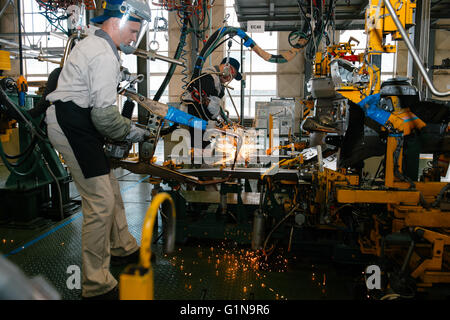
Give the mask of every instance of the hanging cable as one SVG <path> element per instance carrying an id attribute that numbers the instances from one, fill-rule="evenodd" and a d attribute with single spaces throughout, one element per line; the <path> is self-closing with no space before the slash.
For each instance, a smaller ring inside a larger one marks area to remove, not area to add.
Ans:
<path id="1" fill-rule="evenodd" d="M 273 232 L 277 230 L 282 223 L 288 218 L 299 208 L 300 204 L 297 204 L 279 221 L 269 233 L 264 242 L 263 248 L 262 250 L 265 256 L 266 254 L 267 256 L 265 249 L 270 238 Z"/>
<path id="2" fill-rule="evenodd" d="M 183 19 L 183 25 L 181 29 L 180 39 L 174 57 L 175 59 L 179 59 L 186 44 L 186 40 L 188 32 L 187 31 L 187 25 L 188 19 Z M 170 68 L 163 81 L 160 87 L 152 100 L 158 101 L 162 95 L 174 73 L 176 66 L 175 64 L 171 64 Z M 179 125 L 173 124 L 167 128 L 162 128 L 164 123 L 165 122 L 161 121 L 161 129 L 160 132 L 161 136 L 169 134 L 175 130 Z"/>
<path id="3" fill-rule="evenodd" d="M 49 173 L 52 177 L 55 183 L 57 189 L 59 204 L 60 219 L 63 220 L 64 218 L 64 213 L 63 206 L 62 201 L 63 203 L 62 194 L 62 193 L 58 178 L 56 176 L 45 159 L 41 153 L 41 159 L 42 161 L 45 165 Z"/>

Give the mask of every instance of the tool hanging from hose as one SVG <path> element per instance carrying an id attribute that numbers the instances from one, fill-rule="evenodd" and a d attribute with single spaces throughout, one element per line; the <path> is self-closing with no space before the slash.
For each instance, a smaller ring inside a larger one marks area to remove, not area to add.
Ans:
<path id="1" fill-rule="evenodd" d="M 236 145 L 235 160 L 233 166 L 233 168 L 243 143 L 243 137 L 232 132 L 210 127 L 208 121 L 196 117 L 180 110 L 172 106 L 149 99 L 137 93 L 127 90 L 120 90 L 123 95 L 134 100 L 152 114 L 154 114 L 162 119 L 204 131 L 208 129 L 220 135 L 221 134 L 233 137 L 236 141 Z"/>
<path id="2" fill-rule="evenodd" d="M 203 48 L 195 63 L 194 70 L 191 80 L 200 76 L 203 65 L 207 58 L 216 48 L 221 39 L 228 35 L 231 38 L 237 35 L 244 40 L 244 46 L 251 49 L 253 51 L 266 61 L 273 63 L 285 63 L 292 60 L 302 49 L 298 48 L 293 48 L 288 51 L 278 55 L 274 55 L 267 52 L 257 45 L 255 41 L 245 32 L 242 29 L 234 27 L 224 26 L 214 33 L 213 33 Z M 301 46 L 308 40 L 303 38 L 300 38 L 297 43 Z"/>

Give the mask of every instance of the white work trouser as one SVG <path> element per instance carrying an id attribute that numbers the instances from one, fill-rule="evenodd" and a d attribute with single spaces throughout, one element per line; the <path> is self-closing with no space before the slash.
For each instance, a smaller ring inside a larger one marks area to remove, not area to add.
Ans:
<path id="1" fill-rule="evenodd" d="M 115 287 L 118 283 L 109 270 L 110 256 L 125 256 L 135 252 L 139 249 L 136 240 L 129 232 L 119 185 L 112 171 L 109 174 L 85 179 L 71 147 L 66 137 L 57 122 L 54 105 L 47 110 L 47 116 L 46 120 L 49 139 L 55 149 L 61 153 L 69 169 L 76 187 L 81 196 L 83 217 L 82 230 L 82 297 L 90 297 L 106 293 Z"/>

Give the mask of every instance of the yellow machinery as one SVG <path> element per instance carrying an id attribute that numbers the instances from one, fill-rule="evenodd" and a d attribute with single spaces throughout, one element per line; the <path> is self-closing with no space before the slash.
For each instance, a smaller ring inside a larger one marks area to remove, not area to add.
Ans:
<path id="1" fill-rule="evenodd" d="M 171 196 L 167 193 L 158 193 L 153 199 L 148 209 L 144 220 L 141 239 L 140 258 L 138 265 L 131 265 L 126 268 L 120 277 L 120 287 L 119 291 L 121 300 L 154 300 L 153 272 L 151 264 L 151 247 L 153 231 L 160 206 L 166 204 L 169 206 L 168 210 L 162 210 L 168 213 L 166 226 L 165 249 L 166 253 L 170 253 L 173 251 L 175 242 L 175 206 Z"/>
<path id="2" fill-rule="evenodd" d="M 398 96 L 393 94 L 384 97 L 392 105 L 386 122 L 378 124 L 387 137 L 385 157 L 385 167 L 384 184 L 375 186 L 365 187 L 360 186 L 357 175 L 347 173 L 345 169 L 329 170 L 318 170 L 313 173 L 313 181 L 316 186 L 316 201 L 313 205 L 313 213 L 326 215 L 326 220 L 339 224 L 341 215 L 346 209 L 365 210 L 369 219 L 364 223 L 365 229 L 361 232 L 359 240 L 361 252 L 398 262 L 402 267 L 394 276 L 390 277 L 386 289 L 404 293 L 416 285 L 419 291 L 438 283 L 450 283 L 450 257 L 448 247 L 450 243 L 450 217 L 447 204 L 447 184 L 439 181 L 413 181 L 405 176 L 402 170 L 404 147 L 403 142 L 405 137 L 428 126 L 405 105 L 400 106 Z M 359 55 L 353 55 L 351 41 L 327 48 L 326 53 L 317 53 L 314 72 L 316 77 L 323 77 L 332 75 L 337 92 L 356 104 L 368 97 L 380 93 L 381 83 L 380 79 L 381 71 L 373 62 L 375 57 L 385 53 L 395 52 L 395 46 L 384 46 L 384 37 L 390 33 L 395 40 L 403 39 L 386 6 L 386 1 L 371 0 L 366 11 L 366 32 L 368 36 L 367 51 Z M 412 25 L 415 1 L 390 1 L 403 27 L 407 29 Z M 335 75 L 342 75 L 342 67 L 350 66 L 353 61 L 361 64 L 352 70 L 352 75 L 367 75 L 367 81 L 343 82 L 336 81 Z M 369 108 L 363 104 L 360 108 Z M 411 285 L 411 278 L 415 285 Z"/>
<path id="3" fill-rule="evenodd" d="M 355 39 L 327 48 L 325 53 L 317 53 L 313 74 L 319 86 L 316 92 L 318 100 L 323 98 L 338 101 L 336 111 L 343 113 L 336 118 L 343 123 L 347 110 L 342 100 L 346 100 L 369 115 L 373 104 L 366 102 L 384 90 L 383 100 L 391 107 L 383 111 L 382 122 L 378 117 L 377 127 L 386 137 L 384 175 L 383 180 L 367 185 L 360 174 L 343 166 L 333 170 L 320 165 L 312 167 L 302 152 L 289 159 L 283 159 L 261 174 L 261 181 L 266 184 L 261 189 L 260 207 L 274 206 L 276 200 L 273 196 L 277 190 L 285 189 L 291 192 L 288 197 L 284 197 L 277 209 L 279 214 L 286 214 L 274 227 L 273 231 L 291 216 L 295 216 L 295 221 L 305 221 L 319 229 L 330 229 L 348 226 L 348 216 L 352 215 L 357 227 L 359 249 L 361 253 L 371 255 L 379 262 L 387 277 L 383 291 L 393 291 L 403 297 L 411 296 L 411 292 L 440 283 L 450 283 L 450 276 L 448 246 L 450 242 L 450 216 L 446 210 L 450 209 L 450 202 L 447 198 L 447 184 L 432 178 L 425 181 L 414 181 L 405 174 L 403 164 L 406 149 L 404 144 L 405 138 L 426 128 L 428 124 L 414 113 L 408 105 L 401 101 L 395 91 L 389 92 L 381 81 L 381 55 L 396 52 L 396 46 L 384 44 L 385 35 L 391 34 L 394 40 L 405 39 L 396 20 L 400 20 L 402 29 L 411 27 L 416 3 L 412 0 L 396 1 L 370 0 L 366 12 L 366 30 L 368 41 L 366 52 L 357 55 L 353 53 L 352 43 Z M 159 205 L 167 200 L 173 206 L 169 195 L 160 194 L 155 197 L 147 214 L 142 240 L 141 259 L 139 265 L 129 267 L 121 277 L 121 299 L 153 299 L 153 280 L 149 252 L 151 232 Z M 275 174 L 283 168 L 301 167 L 295 179 L 274 179 Z M 343 128 L 328 127 L 323 122 L 316 126 L 323 133 L 342 134 Z M 304 101 L 306 107 L 304 117 L 313 110 L 312 100 Z M 258 243 L 265 253 L 271 231 L 265 241 Z M 386 260 L 399 266 L 384 269 Z M 302 175 L 309 165 L 310 183 L 305 180 L 308 174 Z M 301 150 L 306 146 L 291 144 L 290 148 Z M 290 249 L 294 226 L 291 226 L 289 245 Z M 319 163 L 322 157 L 321 148 L 317 148 Z M 321 105 L 314 102 L 315 112 Z M 270 145 L 269 154 L 276 150 Z M 333 84 L 332 91 L 326 86 Z M 395 19 L 390 15 L 395 12 Z M 342 96 L 336 97 L 336 92 Z"/>
<path id="4" fill-rule="evenodd" d="M 7 71 L 11 70 L 10 53 L 7 51 L 0 50 L 0 70 L 3 70 Z"/>

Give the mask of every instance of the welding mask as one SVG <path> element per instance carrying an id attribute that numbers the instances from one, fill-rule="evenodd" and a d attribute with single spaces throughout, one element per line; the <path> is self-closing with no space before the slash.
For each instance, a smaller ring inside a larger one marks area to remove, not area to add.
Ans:
<path id="1" fill-rule="evenodd" d="M 135 52 L 138 47 L 140 42 L 147 31 L 151 20 L 151 11 L 147 1 L 143 0 L 105 0 L 102 4 L 104 11 L 103 15 L 90 19 L 94 23 L 101 24 L 111 17 L 120 18 L 119 29 L 121 33 L 124 32 L 128 21 L 140 22 L 140 27 L 135 39 L 128 44 L 126 43 L 120 43 L 120 50 L 126 54 L 131 54 Z"/>

